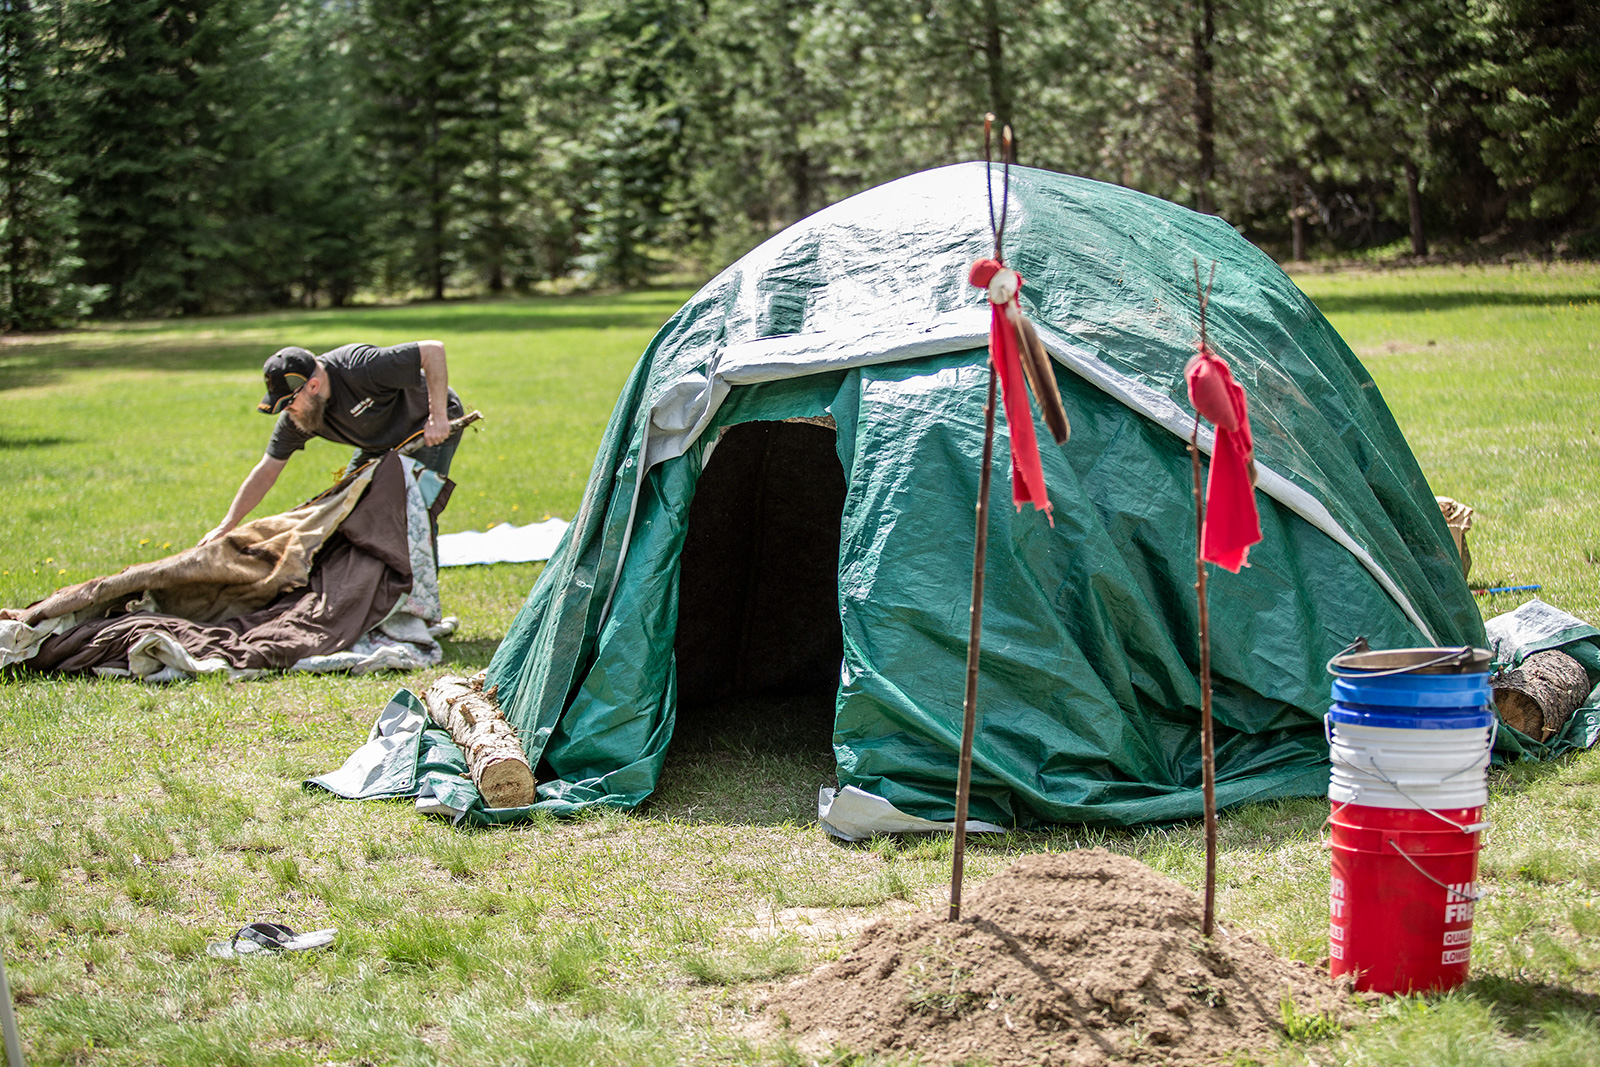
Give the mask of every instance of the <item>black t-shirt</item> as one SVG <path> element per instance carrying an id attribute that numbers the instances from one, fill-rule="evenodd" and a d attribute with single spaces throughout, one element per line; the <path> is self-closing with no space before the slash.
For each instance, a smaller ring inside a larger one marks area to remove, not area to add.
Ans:
<path id="1" fill-rule="evenodd" d="M 353 342 L 318 357 L 327 372 L 330 387 L 324 414 L 324 426 L 317 436 L 366 451 L 385 451 L 395 447 L 424 426 L 429 412 L 426 379 L 422 369 L 418 343 L 383 348 Z M 286 411 L 280 414 L 265 452 L 274 459 L 287 460 L 313 437 L 299 429 Z M 453 389 L 448 391 L 448 414 L 454 418 L 462 407 Z"/>

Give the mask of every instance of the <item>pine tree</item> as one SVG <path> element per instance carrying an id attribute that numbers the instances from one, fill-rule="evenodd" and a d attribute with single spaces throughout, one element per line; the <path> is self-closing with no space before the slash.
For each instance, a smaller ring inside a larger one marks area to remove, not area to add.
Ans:
<path id="1" fill-rule="evenodd" d="M 596 169 L 586 246 L 593 259 L 595 274 L 605 282 L 625 286 L 640 284 L 656 266 L 651 253 L 674 220 L 683 188 L 688 109 L 684 81 L 695 62 L 695 15 L 687 0 L 609 0 L 590 46 L 590 80 L 598 105 L 592 132 Z"/>
<path id="2" fill-rule="evenodd" d="M 75 202 L 65 195 L 65 180 L 59 172 L 61 96 L 51 76 L 59 59 L 58 44 L 47 21 L 29 0 L 0 0 L 0 213 L 0 330 L 28 330 L 63 326 L 85 315 L 96 291 L 72 282 L 71 275 L 82 263 L 76 256 Z"/>
<path id="3" fill-rule="evenodd" d="M 1600 56 L 1600 7 L 1574 0 L 1510 0 L 1494 8 L 1484 28 L 1495 43 L 1495 57 L 1473 71 L 1473 81 L 1493 95 L 1482 110 L 1495 136 L 1485 139 L 1485 153 L 1499 178 L 1516 194 L 1519 215 L 1578 226 L 1600 225 Z"/>
<path id="4" fill-rule="evenodd" d="M 534 156 L 530 111 L 541 68 L 539 49 L 546 33 L 543 7 L 523 0 L 481 0 L 473 17 L 474 50 L 477 56 L 475 84 L 469 102 L 472 157 L 465 170 L 464 261 L 482 279 L 491 293 L 500 293 L 510 285 L 525 286 L 536 271 L 529 261 L 529 248 L 534 238 L 529 226 L 530 171 Z"/>
<path id="5" fill-rule="evenodd" d="M 363 125 L 379 166 L 378 174 L 387 200 L 386 223 L 390 245 L 388 268 L 391 283 L 421 283 L 434 299 L 442 299 L 452 275 L 461 263 L 461 221 L 470 209 L 462 183 L 474 152 L 474 97 L 479 91 L 483 63 L 472 28 L 476 0 L 394 0 L 368 5 L 360 35 L 367 110 Z"/>
<path id="6" fill-rule="evenodd" d="M 346 12 L 315 0 L 231 0 L 230 9 L 216 11 L 209 26 L 228 35 L 225 63 L 202 73 L 210 118 L 203 140 L 215 168 L 212 195 L 207 198 L 207 217 L 219 241 L 207 279 L 207 305 L 216 309 L 315 303 L 322 293 L 334 304 L 343 303 L 369 276 L 372 199 L 369 176 L 352 130 L 353 76 L 346 42 L 351 26 Z"/>
<path id="7" fill-rule="evenodd" d="M 86 282 L 105 286 L 106 298 L 100 310 L 110 315 L 199 309 L 195 285 L 205 269 L 197 251 L 204 239 L 205 162 L 199 142 L 205 111 L 199 92 L 200 66 L 215 57 L 204 54 L 201 28 L 215 4 L 212 0 L 118 0 L 114 3 L 68 3 L 65 19 L 74 61 L 66 80 L 72 96 L 70 163 L 74 173 L 71 188 L 79 203 L 79 227 Z"/>

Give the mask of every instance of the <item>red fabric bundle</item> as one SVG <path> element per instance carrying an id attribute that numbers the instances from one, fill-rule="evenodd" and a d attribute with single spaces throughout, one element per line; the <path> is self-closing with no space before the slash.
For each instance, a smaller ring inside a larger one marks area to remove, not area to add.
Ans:
<path id="1" fill-rule="evenodd" d="M 989 348 L 991 359 L 999 379 L 1003 406 L 1011 440 L 1012 493 L 1014 504 L 1019 511 L 1024 503 L 1030 503 L 1050 516 L 1052 508 L 1047 494 L 1028 395 L 1019 354 L 1016 330 L 1007 317 L 1007 307 L 1015 304 L 1022 278 L 995 260 L 978 259 L 970 269 L 969 280 L 972 285 L 990 290 L 991 320 Z M 1009 277 L 1001 276 L 999 286 L 990 285 L 1003 270 Z"/>
<path id="2" fill-rule="evenodd" d="M 1248 564 L 1248 548 L 1262 540 L 1254 494 L 1253 443 L 1244 391 L 1234 380 L 1226 363 L 1204 345 L 1185 367 L 1189 396 L 1197 412 L 1216 426 L 1216 437 L 1206 490 L 1204 525 L 1201 534 L 1201 557 L 1235 573 Z"/>

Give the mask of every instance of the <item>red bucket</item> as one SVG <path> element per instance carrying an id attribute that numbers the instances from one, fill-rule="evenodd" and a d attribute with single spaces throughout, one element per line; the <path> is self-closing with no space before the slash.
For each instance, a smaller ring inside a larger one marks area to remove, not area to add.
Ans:
<path id="1" fill-rule="evenodd" d="M 1372 807 L 1336 804 L 1331 818 L 1332 874 L 1330 889 L 1330 974 L 1354 974 L 1356 989 L 1388 994 L 1447 990 L 1464 982 L 1468 975 L 1473 913 L 1478 894 L 1476 880 L 1482 808 L 1437 811 Z"/>

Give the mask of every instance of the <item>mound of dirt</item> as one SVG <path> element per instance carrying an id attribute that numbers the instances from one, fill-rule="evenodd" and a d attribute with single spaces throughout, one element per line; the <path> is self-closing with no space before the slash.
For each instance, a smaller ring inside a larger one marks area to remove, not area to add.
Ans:
<path id="1" fill-rule="evenodd" d="M 944 911 L 870 925 L 847 956 L 773 994 L 767 1010 L 778 1026 L 803 1036 L 803 1043 L 838 1044 L 859 1052 L 917 1053 L 931 1063 L 955 1063 L 972 1059 L 1003 1067 L 1097 1064 L 1109 1061 L 1203 1064 L 1272 1047 L 1289 999 L 1299 1014 L 1344 1013 L 1347 994 L 1305 964 L 1284 960 L 1244 934 L 1220 932 L 1209 944 L 1200 934 L 1202 904 L 1196 894 L 1133 859 L 1094 849 L 1029 857 L 967 894 L 960 923 L 947 922 Z"/>

